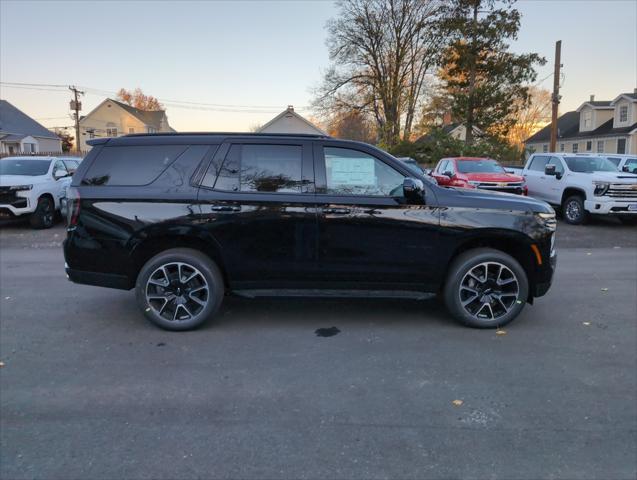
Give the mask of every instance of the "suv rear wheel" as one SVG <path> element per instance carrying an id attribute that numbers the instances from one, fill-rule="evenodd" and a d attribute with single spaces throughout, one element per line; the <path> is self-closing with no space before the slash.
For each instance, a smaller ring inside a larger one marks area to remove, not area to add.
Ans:
<path id="1" fill-rule="evenodd" d="M 455 319 L 467 326 L 478 328 L 494 328 L 503 326 L 512 321 L 522 311 L 528 297 L 528 280 L 524 269 L 513 257 L 500 251 L 487 248 L 465 251 L 452 262 L 444 289 L 444 298 L 446 306 Z"/>
<path id="2" fill-rule="evenodd" d="M 157 326 L 167 330 L 180 331 L 196 328 L 217 312 L 224 294 L 223 278 L 216 264 L 206 255 L 196 250 L 180 248 L 165 251 L 150 259 L 142 268 L 136 281 L 136 296 L 138 304 L 148 319 Z"/>
<path id="3" fill-rule="evenodd" d="M 38 201 L 36 209 L 30 217 L 30 225 L 36 229 L 44 229 L 51 228 L 54 223 L 55 213 L 53 201 L 48 197 L 41 197 Z"/>
<path id="4" fill-rule="evenodd" d="M 584 207 L 584 199 L 579 195 L 574 195 L 567 198 L 564 201 L 562 205 L 562 214 L 565 221 L 570 224 L 578 225 L 586 223 L 588 215 Z"/>

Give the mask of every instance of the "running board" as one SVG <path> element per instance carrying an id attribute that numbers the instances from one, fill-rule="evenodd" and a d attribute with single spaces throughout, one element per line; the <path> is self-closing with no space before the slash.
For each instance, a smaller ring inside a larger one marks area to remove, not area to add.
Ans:
<path id="1" fill-rule="evenodd" d="M 388 290 L 371 290 L 323 289 L 244 289 L 242 290 L 234 290 L 230 293 L 246 298 L 267 297 L 296 297 L 337 298 L 376 298 L 399 299 L 424 300 L 428 300 L 435 297 L 435 294 L 416 291 Z"/>

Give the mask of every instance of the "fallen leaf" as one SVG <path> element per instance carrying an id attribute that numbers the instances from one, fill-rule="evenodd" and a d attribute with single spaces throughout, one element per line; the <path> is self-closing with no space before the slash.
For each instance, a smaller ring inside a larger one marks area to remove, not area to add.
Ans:
<path id="1" fill-rule="evenodd" d="M 608 288 L 601 288 L 602 293 L 603 292 L 607 292 L 608 290 Z"/>
<path id="2" fill-rule="evenodd" d="M 5 300 L 10 300 L 11 298 L 12 297 L 9 296 L 5 297 Z"/>
<path id="3" fill-rule="evenodd" d="M 463 401 L 461 400 L 457 399 L 452 401 L 453 405 L 457 406 L 461 406 L 463 403 Z"/>
<path id="4" fill-rule="evenodd" d="M 581 323 L 585 326 L 589 326 L 592 324 L 589 322 L 583 322 Z"/>
<path id="5" fill-rule="evenodd" d="M 2 366 L 3 368 L 5 364 L 4 363 L 4 362 L 0 361 L 0 369 Z"/>
<path id="6" fill-rule="evenodd" d="M 499 329 L 495 332 L 497 336 L 498 335 L 505 335 L 508 333 L 505 330 Z"/>
<path id="7" fill-rule="evenodd" d="M 591 252 L 586 252 L 588 253 L 585 255 L 590 256 L 593 254 Z"/>

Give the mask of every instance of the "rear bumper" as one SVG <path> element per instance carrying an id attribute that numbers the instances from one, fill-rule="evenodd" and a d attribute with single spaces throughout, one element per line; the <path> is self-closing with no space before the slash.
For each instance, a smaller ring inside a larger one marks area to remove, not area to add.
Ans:
<path id="1" fill-rule="evenodd" d="M 127 276 L 121 275 L 101 273 L 99 272 L 91 272 L 72 269 L 65 265 L 66 274 L 71 281 L 75 283 L 89 285 L 126 290 L 130 290 L 132 286 Z"/>

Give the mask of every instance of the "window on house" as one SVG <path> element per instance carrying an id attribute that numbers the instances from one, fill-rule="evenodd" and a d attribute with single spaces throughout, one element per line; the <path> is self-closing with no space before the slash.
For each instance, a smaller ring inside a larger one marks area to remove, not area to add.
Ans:
<path id="1" fill-rule="evenodd" d="M 562 143 L 560 145 L 560 152 L 564 152 L 565 150 L 565 145 L 566 144 Z"/>
<path id="2" fill-rule="evenodd" d="M 150 133 L 156 133 L 156 129 L 153 127 L 149 127 L 151 126 L 147 127 L 147 132 Z"/>
<path id="3" fill-rule="evenodd" d="M 603 140 L 601 141 L 597 141 L 597 153 L 603 153 L 604 151 L 604 142 Z"/>
<path id="4" fill-rule="evenodd" d="M 586 130 L 586 128 L 591 128 L 592 122 L 592 113 L 590 110 L 586 110 L 583 114 L 583 126 Z"/>
<path id="5" fill-rule="evenodd" d="M 549 152 L 548 151 L 548 146 L 549 145 L 545 144 L 543 146 L 543 153 Z"/>
<path id="6" fill-rule="evenodd" d="M 577 153 L 578 151 L 578 147 L 579 147 L 578 143 L 573 143 L 572 146 L 572 151 L 573 153 Z"/>
<path id="7" fill-rule="evenodd" d="M 118 132 L 116 127 L 112 127 L 114 128 L 107 128 L 106 131 L 106 136 L 109 137 L 117 137 Z"/>
<path id="8" fill-rule="evenodd" d="M 586 141 L 586 151 L 592 151 L 592 141 Z"/>
<path id="9" fill-rule="evenodd" d="M 626 105 L 622 105 L 624 106 L 620 106 L 619 111 L 619 122 L 627 122 L 628 120 L 628 106 Z"/>
<path id="10" fill-rule="evenodd" d="M 626 139 L 618 139 L 617 142 L 617 153 L 620 154 L 625 154 L 626 152 Z"/>
<path id="11" fill-rule="evenodd" d="M 95 138 L 95 131 L 93 130 L 88 130 L 89 137 L 90 139 Z"/>
<path id="12" fill-rule="evenodd" d="M 128 133 L 130 134 L 134 134 L 135 132 L 135 131 L 134 127 L 129 127 L 128 129 Z"/>

